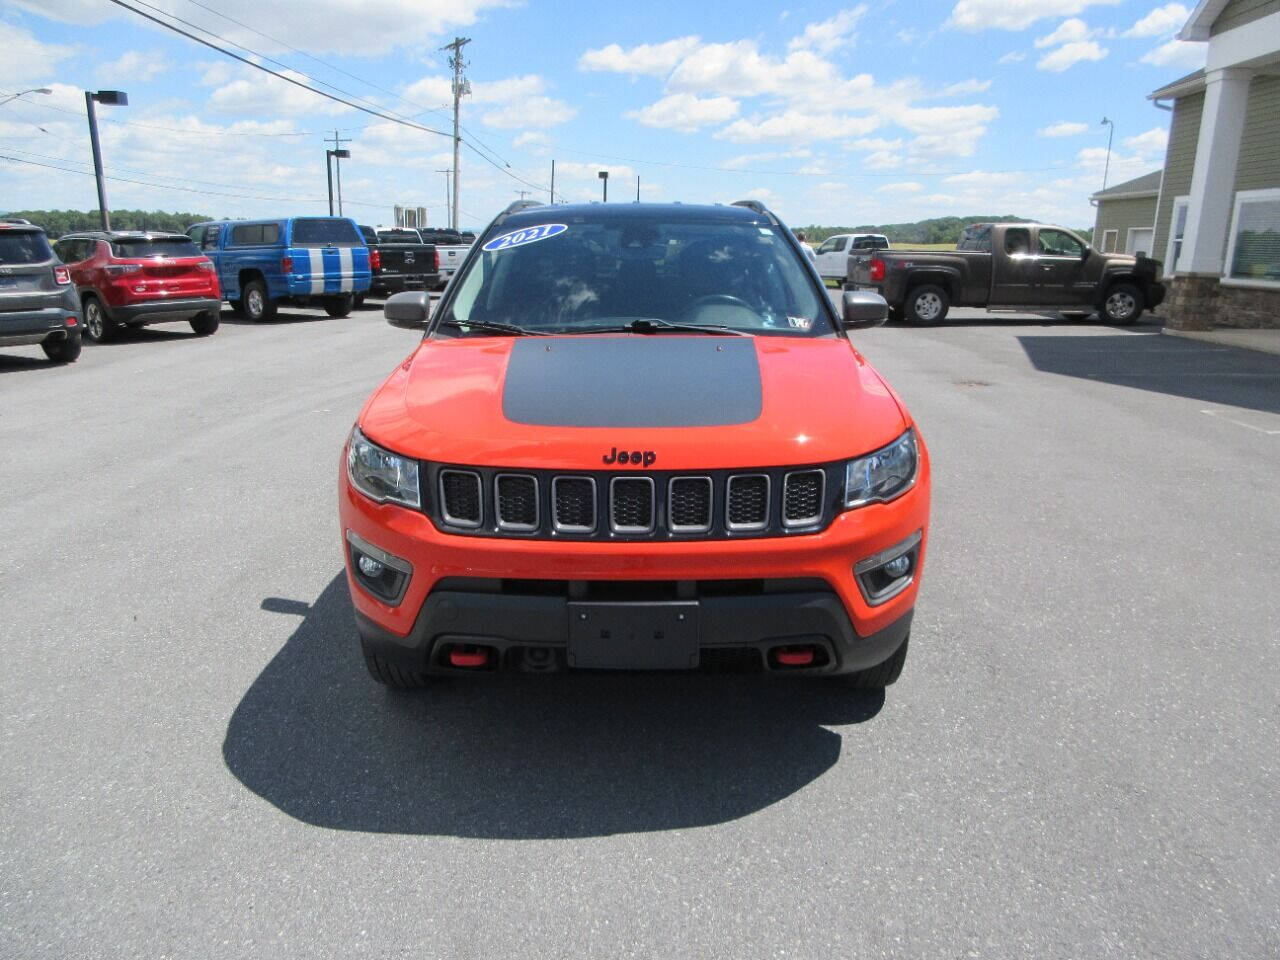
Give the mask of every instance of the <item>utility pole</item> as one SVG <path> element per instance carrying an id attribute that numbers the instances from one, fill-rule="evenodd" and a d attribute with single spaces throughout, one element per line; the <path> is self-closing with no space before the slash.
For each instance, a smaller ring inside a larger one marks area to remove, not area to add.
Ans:
<path id="1" fill-rule="evenodd" d="M 462 48 L 470 42 L 470 38 L 456 37 L 453 42 L 442 47 L 441 51 L 450 50 L 449 64 L 455 73 L 452 86 L 453 98 L 453 172 L 451 215 L 451 229 L 457 229 L 459 221 L 459 159 L 460 147 L 459 124 L 460 98 L 471 93 L 470 82 L 463 77 L 463 71 L 467 64 L 462 57 Z"/>
<path id="2" fill-rule="evenodd" d="M 520 201 L 523 202 L 525 197 L 529 195 L 530 191 L 524 190 L 518 190 L 514 192 L 518 193 L 520 197 Z"/>
<path id="3" fill-rule="evenodd" d="M 637 175 L 636 180 L 636 203 L 640 203 L 640 177 L 641 176 Z"/>
<path id="4" fill-rule="evenodd" d="M 551 161 L 550 195 L 550 204 L 554 205 L 555 201 L 554 198 L 555 176 L 555 161 L 553 157 Z"/>
<path id="5" fill-rule="evenodd" d="M 331 142 L 327 137 L 325 143 L 333 142 L 334 149 L 326 149 L 326 171 L 329 176 L 329 213 L 331 217 L 334 213 L 332 171 L 332 162 L 337 161 L 338 203 L 338 214 L 342 215 L 340 166 L 341 159 L 350 157 L 350 151 L 341 148 L 341 144 L 351 142 L 349 138 L 340 138 L 339 132 L 336 128 Z"/>
<path id="6" fill-rule="evenodd" d="M 451 201 L 450 178 L 452 171 L 449 169 L 437 170 L 435 172 L 444 174 L 446 182 L 446 202 L 445 206 L 447 225 L 449 229 L 455 229 L 451 219 Z"/>

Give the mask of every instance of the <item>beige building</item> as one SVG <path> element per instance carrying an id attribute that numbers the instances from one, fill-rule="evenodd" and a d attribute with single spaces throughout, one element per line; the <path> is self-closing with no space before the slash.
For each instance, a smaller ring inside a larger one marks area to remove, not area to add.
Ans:
<path id="1" fill-rule="evenodd" d="M 1207 329 L 1217 326 L 1246 327 L 1280 327 L 1280 0 L 1200 0 L 1179 36 L 1186 40 L 1208 40 L 1207 67 L 1151 93 L 1148 99 L 1173 112 L 1166 158 L 1157 201 L 1152 257 L 1162 261 L 1169 292 L 1163 311 L 1171 328 Z"/>
<path id="2" fill-rule="evenodd" d="M 1090 199 L 1098 209 L 1093 234 L 1093 246 L 1103 252 L 1117 252 L 1159 258 L 1154 252 L 1153 237 L 1162 171 L 1158 170 L 1095 193 Z"/>

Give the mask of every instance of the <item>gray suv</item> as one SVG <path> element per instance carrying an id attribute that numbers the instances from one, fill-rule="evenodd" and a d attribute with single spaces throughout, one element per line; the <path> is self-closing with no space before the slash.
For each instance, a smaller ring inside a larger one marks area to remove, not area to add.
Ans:
<path id="1" fill-rule="evenodd" d="M 0 347 L 39 344 L 48 358 L 59 363 L 73 362 L 79 357 L 81 349 L 81 308 L 68 268 L 54 255 L 43 229 L 25 222 L 0 221 Z"/>

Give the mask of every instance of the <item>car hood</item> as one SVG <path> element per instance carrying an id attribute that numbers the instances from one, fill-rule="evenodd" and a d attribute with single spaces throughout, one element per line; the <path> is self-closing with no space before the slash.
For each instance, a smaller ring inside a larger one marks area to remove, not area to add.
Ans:
<path id="1" fill-rule="evenodd" d="M 457 464 L 555 469 L 602 469 L 615 451 L 648 451 L 653 469 L 672 470 L 796 465 L 833 461 L 867 452 L 891 442 L 908 424 L 894 395 L 864 358 L 843 338 L 801 339 L 622 334 L 580 337 L 492 337 L 424 340 L 371 397 L 360 417 L 360 428 L 377 444 L 416 458 Z"/>

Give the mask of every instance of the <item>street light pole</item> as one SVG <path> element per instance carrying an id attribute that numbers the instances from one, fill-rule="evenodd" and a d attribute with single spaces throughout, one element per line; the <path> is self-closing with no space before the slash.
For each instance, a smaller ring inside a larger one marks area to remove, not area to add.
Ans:
<path id="1" fill-rule="evenodd" d="M 106 231 L 111 230 L 99 136 L 97 125 L 95 104 L 128 106 L 127 94 L 121 91 L 101 91 L 95 92 L 85 91 L 86 109 L 88 120 L 102 229 Z"/>
<path id="2" fill-rule="evenodd" d="M 607 203 L 607 188 L 609 173 L 606 169 L 598 172 L 598 177 L 602 180 L 603 192 L 603 197 L 602 202 Z"/>
<path id="3" fill-rule="evenodd" d="M 0 106 L 19 98 L 29 93 L 38 93 L 47 95 L 52 93 L 51 88 L 32 88 L 9 96 L 0 101 Z"/>
<path id="4" fill-rule="evenodd" d="M 1104 175 L 1101 189 L 1105 191 L 1109 172 L 1109 160 L 1114 132 L 1114 122 L 1104 116 L 1100 124 L 1109 126 L 1109 133 L 1105 164 L 1104 165 Z"/>

